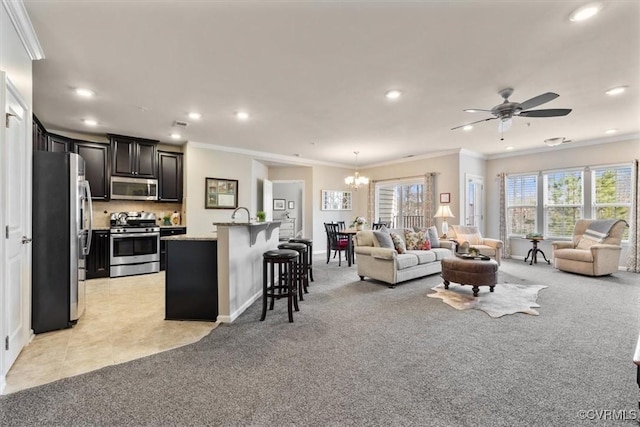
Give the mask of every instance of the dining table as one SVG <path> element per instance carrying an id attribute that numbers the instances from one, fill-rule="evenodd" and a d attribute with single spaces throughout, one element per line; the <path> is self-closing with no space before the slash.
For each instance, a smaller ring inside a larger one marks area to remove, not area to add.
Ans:
<path id="1" fill-rule="evenodd" d="M 347 237 L 347 261 L 349 267 L 355 262 L 353 241 L 356 234 L 359 230 L 355 228 L 346 228 L 338 231 L 337 233 L 339 237 Z"/>

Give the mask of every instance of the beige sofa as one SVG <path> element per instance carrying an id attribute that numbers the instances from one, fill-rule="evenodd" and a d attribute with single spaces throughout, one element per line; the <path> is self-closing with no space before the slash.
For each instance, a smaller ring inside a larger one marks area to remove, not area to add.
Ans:
<path id="1" fill-rule="evenodd" d="M 393 288 L 397 283 L 441 272 L 441 259 L 454 256 L 450 249 L 444 247 L 427 250 L 408 250 L 405 254 L 400 254 L 394 249 L 380 247 L 371 229 L 357 232 L 355 251 L 357 263 L 357 270 L 361 280 L 367 277 L 387 283 Z M 392 229 L 389 231 L 401 236 L 404 241 L 404 229 Z"/>
<path id="2" fill-rule="evenodd" d="M 552 242 L 553 251 L 552 256 L 554 266 L 559 270 L 591 276 L 600 276 L 612 274 L 618 271 L 621 251 L 621 238 L 627 223 L 621 219 L 611 227 L 607 236 L 603 238 L 603 242 L 597 242 L 584 235 L 588 227 L 595 220 L 581 219 L 576 222 L 571 241 L 556 241 Z"/>

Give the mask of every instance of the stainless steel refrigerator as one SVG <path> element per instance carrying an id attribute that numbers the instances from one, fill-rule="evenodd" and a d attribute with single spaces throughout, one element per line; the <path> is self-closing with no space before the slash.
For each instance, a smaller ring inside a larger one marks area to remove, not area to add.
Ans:
<path id="1" fill-rule="evenodd" d="M 32 280 L 32 327 L 35 333 L 39 333 L 71 327 L 85 311 L 85 266 L 91 243 L 92 225 L 92 211 L 90 187 L 85 178 L 85 162 L 79 155 L 72 153 L 58 153 L 42 151 L 34 151 L 33 161 Z"/>

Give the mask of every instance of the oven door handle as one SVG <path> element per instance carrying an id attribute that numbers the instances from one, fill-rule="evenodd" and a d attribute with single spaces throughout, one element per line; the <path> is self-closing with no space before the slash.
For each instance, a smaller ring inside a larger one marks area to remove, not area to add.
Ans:
<path id="1" fill-rule="evenodd" d="M 111 233 L 111 237 L 115 239 L 119 239 L 133 237 L 159 237 L 159 232 L 151 232 L 147 233 Z"/>

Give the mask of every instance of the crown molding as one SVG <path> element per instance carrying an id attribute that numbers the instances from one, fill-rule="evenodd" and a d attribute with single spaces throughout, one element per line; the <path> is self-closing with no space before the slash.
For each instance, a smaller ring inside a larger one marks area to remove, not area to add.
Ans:
<path id="1" fill-rule="evenodd" d="M 292 156 L 288 156 L 239 148 L 212 144 L 204 143 L 193 141 L 188 141 L 186 145 L 197 148 L 220 151 L 245 155 L 253 157 L 256 160 L 262 160 L 274 166 L 326 166 L 333 167 L 348 168 L 349 166 L 335 163 L 320 161 Z"/>
<path id="2" fill-rule="evenodd" d="M 551 147 L 546 145 L 543 147 L 526 150 L 522 150 L 513 152 L 496 154 L 487 156 L 487 160 L 489 160 L 516 157 L 524 155 L 543 153 L 548 153 L 555 150 L 576 149 L 588 146 L 636 140 L 640 140 L 640 133 L 629 133 L 631 134 L 617 135 L 581 141 L 575 140 L 570 143 L 566 143 Z"/>
<path id="3" fill-rule="evenodd" d="M 2 3 L 19 37 L 31 60 L 40 60 L 45 58 L 45 56 L 28 14 L 22 0 L 2 0 Z"/>

